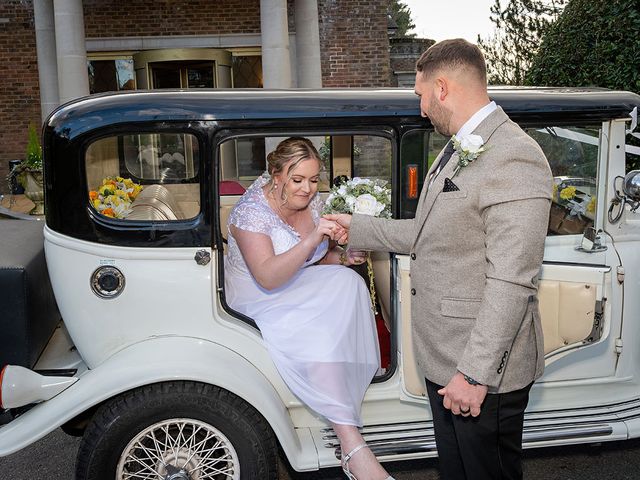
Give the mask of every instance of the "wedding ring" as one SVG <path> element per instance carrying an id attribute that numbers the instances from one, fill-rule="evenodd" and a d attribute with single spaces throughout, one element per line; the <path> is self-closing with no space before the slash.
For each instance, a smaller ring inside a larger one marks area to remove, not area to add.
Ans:
<path id="1" fill-rule="evenodd" d="M 470 413 L 470 409 L 468 407 L 466 410 L 460 409 L 460 413 L 462 414 L 466 414 Z"/>

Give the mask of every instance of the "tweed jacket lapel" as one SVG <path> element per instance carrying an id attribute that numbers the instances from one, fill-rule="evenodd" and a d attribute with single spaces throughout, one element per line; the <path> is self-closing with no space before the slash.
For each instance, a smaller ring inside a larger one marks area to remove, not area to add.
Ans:
<path id="1" fill-rule="evenodd" d="M 442 191 L 444 178 L 452 176 L 458 161 L 458 155 L 455 151 L 447 164 L 429 186 L 426 180 L 416 214 L 417 224 L 418 228 L 414 239 L 413 248 L 417 242 L 429 214 L 437 198 Z M 481 136 L 485 144 L 490 144 L 490 138 L 499 126 L 508 120 L 508 116 L 504 113 L 503 108 L 499 107 L 494 111 L 480 123 L 473 133 Z M 427 180 L 437 164 L 443 152 L 440 152 L 437 159 L 433 163 L 427 176 Z M 482 161 L 480 157 L 477 161 Z"/>

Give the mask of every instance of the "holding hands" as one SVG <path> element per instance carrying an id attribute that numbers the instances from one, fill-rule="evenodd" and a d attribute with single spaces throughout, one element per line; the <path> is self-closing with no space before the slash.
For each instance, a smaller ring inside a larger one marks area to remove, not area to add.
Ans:
<path id="1" fill-rule="evenodd" d="M 342 227 L 334 221 L 329 220 L 325 218 L 320 218 L 315 230 L 312 234 L 315 240 L 319 243 L 323 241 L 325 236 L 329 237 L 330 239 L 335 241 L 337 236 L 338 238 L 346 234 L 343 227 Z"/>
<path id="2" fill-rule="evenodd" d="M 323 220 L 324 219 L 334 222 L 342 230 L 337 230 L 333 240 L 342 245 L 348 243 L 349 230 L 351 222 L 352 216 L 348 214 L 328 214 L 323 216 Z"/>
<path id="3" fill-rule="evenodd" d="M 315 242 L 320 243 L 326 236 L 337 243 L 343 245 L 347 243 L 348 239 L 348 229 L 350 225 L 351 215 L 345 214 L 337 214 L 333 215 L 326 215 L 321 218 L 315 230 L 312 234 Z M 340 255 L 340 259 L 339 263 L 346 266 L 359 265 L 367 262 L 367 252 L 358 250 L 345 249 Z"/>

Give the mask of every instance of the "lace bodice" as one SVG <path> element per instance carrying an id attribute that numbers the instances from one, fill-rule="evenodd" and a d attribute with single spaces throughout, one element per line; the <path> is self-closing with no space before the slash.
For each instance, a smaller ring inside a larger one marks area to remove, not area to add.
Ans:
<path id="1" fill-rule="evenodd" d="M 271 238 L 276 255 L 286 252 L 300 241 L 300 237 L 296 230 L 281 219 L 269 205 L 262 189 L 271 180 L 267 172 L 257 179 L 247 190 L 236 204 L 229 217 L 227 227 L 233 225 L 240 229 L 267 235 Z M 235 239 L 229 230 L 228 237 L 228 244 L 227 267 L 233 269 L 237 272 L 250 273 Z M 320 197 L 317 193 L 311 201 L 309 206 L 313 220 L 317 224 L 319 220 L 323 203 Z M 307 266 L 316 262 L 324 256 L 328 247 L 328 241 L 324 240 L 316 249 L 313 255 L 303 266 Z"/>

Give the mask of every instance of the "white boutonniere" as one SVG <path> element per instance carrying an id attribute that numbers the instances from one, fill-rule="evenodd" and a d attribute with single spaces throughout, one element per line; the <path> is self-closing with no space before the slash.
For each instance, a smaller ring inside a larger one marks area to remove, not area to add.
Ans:
<path id="1" fill-rule="evenodd" d="M 458 154 L 458 162 L 453 173 L 452 178 L 457 175 L 461 168 L 465 167 L 477 159 L 482 152 L 485 151 L 484 145 L 484 141 L 480 135 L 469 134 L 460 138 L 453 134 L 452 140 L 455 152 Z"/>

